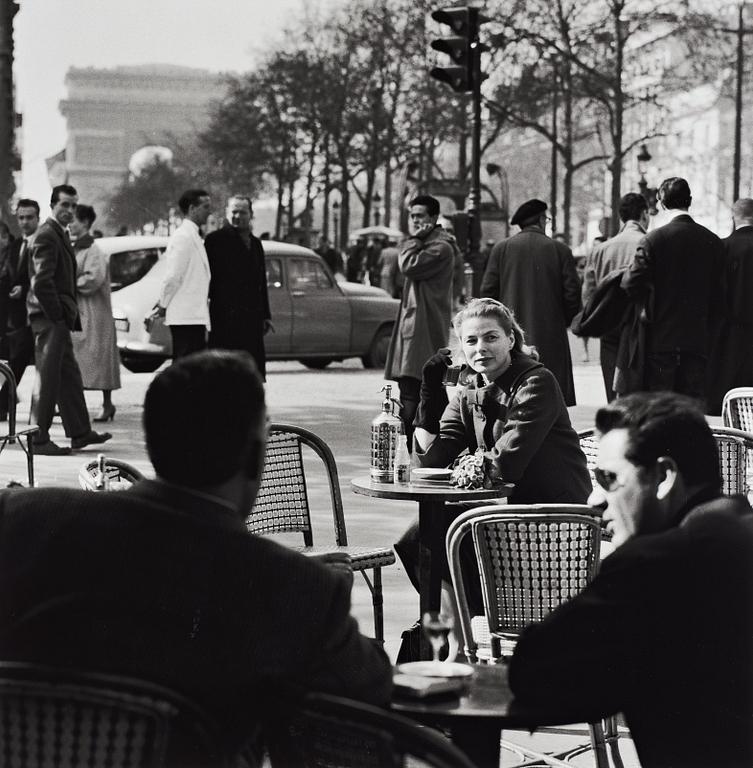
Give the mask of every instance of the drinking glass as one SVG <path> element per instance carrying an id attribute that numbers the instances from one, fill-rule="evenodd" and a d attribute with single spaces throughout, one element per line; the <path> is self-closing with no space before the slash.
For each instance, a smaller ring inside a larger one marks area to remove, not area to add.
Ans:
<path id="1" fill-rule="evenodd" d="M 448 638 L 453 626 L 453 617 L 449 614 L 439 611 L 431 611 L 424 614 L 422 620 L 422 629 L 432 646 L 434 662 L 438 662 L 441 650 L 448 644 Z"/>

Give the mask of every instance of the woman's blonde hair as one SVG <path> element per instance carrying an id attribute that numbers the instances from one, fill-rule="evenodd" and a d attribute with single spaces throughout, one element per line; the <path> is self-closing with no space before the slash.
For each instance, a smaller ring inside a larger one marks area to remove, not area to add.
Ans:
<path id="1" fill-rule="evenodd" d="M 462 342 L 461 330 L 463 322 L 471 318 L 486 317 L 495 319 L 506 334 L 512 333 L 514 337 L 512 351 L 520 352 L 538 359 L 538 355 L 535 348 L 525 344 L 525 335 L 523 330 L 516 320 L 513 311 L 499 301 L 489 298 L 473 299 L 461 310 L 457 313 L 453 320 L 453 326 L 458 337 Z"/>

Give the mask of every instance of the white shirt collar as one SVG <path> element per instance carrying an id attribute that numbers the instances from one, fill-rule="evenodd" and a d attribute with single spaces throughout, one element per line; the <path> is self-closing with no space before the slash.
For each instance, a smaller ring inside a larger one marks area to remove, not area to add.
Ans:
<path id="1" fill-rule="evenodd" d="M 677 209 L 670 209 L 665 211 L 665 213 L 667 222 L 671 221 L 680 216 L 691 216 L 687 210 Z"/>
<path id="2" fill-rule="evenodd" d="M 183 225 L 192 230 L 195 234 L 199 235 L 199 226 L 194 222 L 188 218 L 184 218 L 183 221 Z"/>

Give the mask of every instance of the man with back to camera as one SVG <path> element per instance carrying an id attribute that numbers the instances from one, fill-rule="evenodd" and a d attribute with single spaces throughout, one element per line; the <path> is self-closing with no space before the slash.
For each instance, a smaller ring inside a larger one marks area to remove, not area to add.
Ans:
<path id="1" fill-rule="evenodd" d="M 37 372 L 37 390 L 32 409 L 32 422 L 39 427 L 34 439 L 34 454 L 58 456 L 95 444 L 101 444 L 113 436 L 107 432 L 99 433 L 92 430 L 83 391 L 81 374 L 73 352 L 71 331 L 81 329 L 76 298 L 76 260 L 66 228 L 73 218 L 78 199 L 76 189 L 69 185 L 59 185 L 53 188 L 51 198 L 51 216 L 38 228 L 28 249 L 30 284 L 26 299 L 29 320 L 35 342 L 35 357 Z M 49 431 L 57 403 L 66 436 L 71 437 L 71 449 L 59 446 L 50 439 Z"/>
<path id="2" fill-rule="evenodd" d="M 717 444 L 696 401 L 674 393 L 632 393 L 597 411 L 596 426 L 600 439 L 595 475 L 598 483 L 588 502 L 601 509 L 616 550 L 603 560 L 598 575 L 580 594 L 522 633 L 510 666 L 510 685 L 519 702 L 571 714 L 570 722 L 589 721 L 624 712 L 643 768 L 734 768 L 753 765 L 753 514 L 745 496 L 722 497 Z"/>
<path id="3" fill-rule="evenodd" d="M 397 381 L 402 405 L 401 414 L 410 451 L 412 444 L 413 422 L 419 403 L 423 364 L 439 349 L 447 345 L 452 311 L 453 289 L 453 272 L 458 250 L 455 238 L 447 233 L 437 222 L 440 212 L 439 201 L 428 195 L 419 195 L 409 203 L 409 225 L 410 235 L 402 244 L 398 262 L 399 269 L 404 278 L 401 304 L 389 347 L 385 369 L 385 378 Z"/>
<path id="4" fill-rule="evenodd" d="M 480 287 L 480 296 L 498 300 L 513 310 L 526 335 L 527 343 L 537 348 L 540 360 L 555 376 L 568 406 L 575 404 L 575 392 L 567 328 L 580 308 L 580 285 L 572 252 L 568 246 L 547 236 L 545 232 L 548 219 L 546 203 L 536 198 L 522 203 L 509 222 L 520 227 L 520 232 L 497 243 L 492 249 Z"/>
<path id="5" fill-rule="evenodd" d="M 184 219 L 169 240 L 165 255 L 167 268 L 157 304 L 146 321 L 147 327 L 157 316 L 164 317 L 172 338 L 172 354 L 173 360 L 206 348 L 207 344 L 207 333 L 210 327 L 208 300 L 210 277 L 210 268 L 200 230 L 211 212 L 211 202 L 208 193 L 201 189 L 190 189 L 183 193 L 178 202 Z"/>
<path id="6" fill-rule="evenodd" d="M 0 657 L 135 676 L 179 689 L 215 714 L 231 735 L 246 735 L 281 693 L 311 689 L 380 704 L 390 700 L 391 663 L 376 642 L 362 636 L 349 612 L 352 572 L 344 574 L 271 541 L 248 533 L 245 523 L 258 491 L 264 460 L 267 425 L 264 390 L 253 360 L 247 353 L 209 350 L 179 360 L 153 378 L 145 397 L 143 419 L 147 449 L 157 477 L 120 492 L 96 493 L 54 487 L 0 493 Z"/>
<path id="7" fill-rule="evenodd" d="M 16 208 L 16 217 L 22 237 L 13 241 L 9 246 L 8 256 L 0 273 L 0 293 L 6 303 L 6 326 L 5 333 L 8 344 L 8 362 L 18 386 L 27 367 L 34 363 L 34 337 L 29 324 L 26 300 L 29 288 L 29 271 L 28 262 L 29 246 L 39 226 L 40 208 L 36 200 L 23 198 L 18 201 Z M 6 420 L 8 415 L 8 385 L 4 383 L 0 395 L 0 421 Z"/>
<path id="8" fill-rule="evenodd" d="M 653 391 L 675 391 L 705 402 L 707 363 L 710 339 L 710 319 L 720 300 L 720 281 L 722 269 L 722 243 L 716 235 L 693 220 L 688 211 L 692 201 L 691 191 L 686 180 L 679 177 L 670 177 L 661 183 L 658 193 L 659 204 L 672 216 L 670 222 L 650 232 L 640 241 L 631 264 L 622 281 L 622 286 L 633 301 L 643 306 L 646 317 L 646 346 L 643 388 Z"/>
<path id="9" fill-rule="evenodd" d="M 708 388 L 708 404 L 707 413 L 720 415 L 723 396 L 732 388 L 744 386 L 753 386 L 753 286 L 753 198 L 741 198 L 735 202 L 732 210 L 734 231 L 722 241 L 724 250 L 722 280 L 723 286 L 719 321 L 714 333 L 707 376 Z"/>
<path id="10" fill-rule="evenodd" d="M 250 198 L 238 195 L 229 198 L 227 209 L 228 224 L 207 236 L 205 244 L 211 275 L 209 291 L 211 330 L 209 334 L 209 347 L 247 351 L 253 356 L 260 374 L 265 377 L 265 357 L 264 335 L 273 330 L 268 295 L 264 251 L 261 241 L 252 234 L 253 207 Z"/>
<path id="11" fill-rule="evenodd" d="M 613 270 L 627 268 L 632 262 L 638 245 L 645 236 L 649 221 L 648 205 L 644 197 L 637 193 L 628 193 L 620 199 L 619 214 L 623 224 L 618 234 L 608 240 L 595 244 L 587 258 L 584 273 L 582 292 L 582 301 L 584 308 L 600 282 Z M 600 362 L 607 398 L 610 403 L 616 396 L 613 387 L 620 333 L 617 329 L 600 336 Z"/>

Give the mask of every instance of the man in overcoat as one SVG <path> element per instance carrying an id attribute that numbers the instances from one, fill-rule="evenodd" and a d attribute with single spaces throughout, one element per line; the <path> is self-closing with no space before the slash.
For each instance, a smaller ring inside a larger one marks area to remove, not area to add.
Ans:
<path id="1" fill-rule="evenodd" d="M 398 262 L 399 269 L 404 278 L 401 304 L 388 351 L 384 378 L 398 381 L 404 423 L 409 449 L 412 443 L 413 421 L 418 406 L 423 365 L 438 349 L 447 345 L 451 321 L 453 290 L 453 272 L 458 250 L 454 237 L 445 232 L 437 222 L 440 212 L 439 202 L 430 195 L 418 195 L 409 204 L 409 224 L 410 236 L 403 242 Z"/>
<path id="2" fill-rule="evenodd" d="M 584 273 L 582 292 L 582 302 L 585 307 L 598 285 L 608 274 L 617 269 L 627 268 L 632 262 L 637 246 L 644 236 L 649 222 L 648 206 L 644 197 L 637 193 L 628 193 L 621 198 L 619 212 L 623 224 L 618 234 L 604 242 L 596 243 L 587 258 Z M 615 399 L 614 378 L 619 340 L 619 328 L 600 336 L 600 362 L 607 398 L 610 402 Z"/>
<path id="3" fill-rule="evenodd" d="M 721 411 L 721 403 L 726 392 L 734 387 L 753 386 L 753 199 L 741 197 L 733 206 L 734 231 L 724 241 L 722 302 L 719 311 L 719 323 L 714 332 L 707 375 L 708 387 L 707 413 L 719 415 Z"/>
<path id="4" fill-rule="evenodd" d="M 688 212 L 692 199 L 688 181 L 679 177 L 670 177 L 661 183 L 658 193 L 659 202 L 671 217 L 671 221 L 647 234 L 638 245 L 634 258 L 622 281 L 622 286 L 634 302 L 642 306 L 646 318 L 645 389 L 653 391 L 672 391 L 688 395 L 705 403 L 707 366 L 712 314 L 719 309 L 723 246 L 720 239 L 713 233 L 693 220 Z"/>
<path id="5" fill-rule="evenodd" d="M 253 211 L 250 197 L 234 196 L 228 201 L 226 225 L 206 237 L 205 245 L 211 273 L 209 291 L 211 330 L 209 334 L 209 347 L 247 351 L 252 355 L 263 378 L 265 377 L 265 358 L 264 336 L 273 329 L 267 287 L 264 251 L 261 241 L 253 235 L 251 225 Z"/>
<path id="6" fill-rule="evenodd" d="M 552 239 L 545 234 L 547 204 L 540 200 L 532 199 L 522 204 L 512 217 L 511 223 L 520 226 L 521 232 L 497 243 L 492 250 L 480 288 L 480 297 L 489 297 L 500 301 L 512 310 L 526 335 L 526 342 L 536 347 L 540 361 L 556 376 L 567 406 L 575 405 L 575 392 L 567 328 L 581 307 L 580 285 L 572 252 L 566 244 Z"/>

